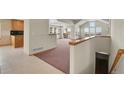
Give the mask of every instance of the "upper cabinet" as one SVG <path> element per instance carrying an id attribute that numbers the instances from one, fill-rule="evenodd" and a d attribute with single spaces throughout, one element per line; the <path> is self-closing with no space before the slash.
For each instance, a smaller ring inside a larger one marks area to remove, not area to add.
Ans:
<path id="1" fill-rule="evenodd" d="M 12 24 L 11 28 L 12 26 L 11 30 L 22 31 L 24 31 L 24 21 L 22 20 L 11 20 L 11 26 Z"/>

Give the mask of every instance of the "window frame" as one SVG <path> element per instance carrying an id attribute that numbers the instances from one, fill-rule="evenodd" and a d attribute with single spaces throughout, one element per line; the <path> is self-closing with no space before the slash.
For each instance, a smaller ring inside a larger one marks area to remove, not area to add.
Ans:
<path id="1" fill-rule="evenodd" d="M 102 27 L 101 26 L 98 26 L 96 25 L 96 21 L 90 21 L 88 22 L 88 27 L 86 27 L 84 28 L 84 34 L 85 34 L 85 36 L 92 36 L 92 35 L 102 35 Z M 101 32 L 100 33 L 97 33 L 96 29 L 97 30 L 97 28 L 101 28 Z M 89 30 L 88 32 L 85 32 L 85 29 L 88 28 Z M 91 29 L 94 29 L 94 31 L 92 32 Z M 94 23 L 94 25 L 92 23 Z M 92 25 L 91 25 L 92 24 Z"/>

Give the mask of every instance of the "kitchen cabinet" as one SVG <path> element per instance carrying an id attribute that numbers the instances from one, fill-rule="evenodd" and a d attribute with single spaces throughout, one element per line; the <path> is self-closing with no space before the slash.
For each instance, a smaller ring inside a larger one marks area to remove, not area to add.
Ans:
<path id="1" fill-rule="evenodd" d="M 16 31 L 23 31 L 24 29 L 24 21 L 22 20 L 12 20 L 11 23 L 11 30 Z"/>
<path id="2" fill-rule="evenodd" d="M 12 44 L 13 47 L 16 48 L 23 47 L 23 35 L 14 35 L 16 36 L 11 36 Z"/>
<path id="3" fill-rule="evenodd" d="M 24 25 L 24 21 L 22 20 L 17 20 L 13 19 L 12 21 L 11 19 L 11 33 L 10 31 L 11 37 L 11 42 L 13 47 L 16 48 L 23 47 L 23 43 L 24 41 L 23 42 L 24 36 L 23 38 Z"/>

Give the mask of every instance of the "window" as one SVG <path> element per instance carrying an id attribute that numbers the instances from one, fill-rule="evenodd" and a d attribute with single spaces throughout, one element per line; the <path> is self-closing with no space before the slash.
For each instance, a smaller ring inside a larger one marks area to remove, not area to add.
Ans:
<path id="1" fill-rule="evenodd" d="M 102 27 L 97 27 L 96 25 L 96 21 L 91 21 L 87 24 L 89 24 L 87 28 L 86 26 L 84 29 L 85 36 L 94 35 L 101 35 L 102 33 Z"/>
<path id="2" fill-rule="evenodd" d="M 89 36 L 89 28 L 87 26 L 85 29 L 84 27 L 84 32 L 85 36 Z"/>
<path id="3" fill-rule="evenodd" d="M 84 28 L 84 32 L 85 34 L 89 34 L 89 28 Z"/>
<path id="4" fill-rule="evenodd" d="M 100 27 L 96 27 L 96 35 L 101 35 L 102 32 L 102 28 Z"/>
<path id="5" fill-rule="evenodd" d="M 90 22 L 89 23 L 90 35 L 94 35 L 95 34 L 96 22 L 94 21 L 92 21 Z"/>
<path id="6" fill-rule="evenodd" d="M 95 28 L 90 28 L 90 33 L 91 35 L 95 34 Z"/>
<path id="7" fill-rule="evenodd" d="M 89 21 L 89 26 L 91 27 L 95 27 L 96 26 L 96 22 L 95 21 L 91 21 L 90 23 Z"/>

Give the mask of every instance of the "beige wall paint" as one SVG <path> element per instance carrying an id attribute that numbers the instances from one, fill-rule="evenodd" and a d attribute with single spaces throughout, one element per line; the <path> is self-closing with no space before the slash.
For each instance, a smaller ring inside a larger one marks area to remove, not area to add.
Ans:
<path id="1" fill-rule="evenodd" d="M 100 37 L 97 37 L 90 39 L 75 46 L 70 46 L 70 73 L 75 74 L 80 74 L 78 73 L 85 74 L 93 74 L 95 71 L 95 52 L 105 52 L 110 53 L 110 45 L 111 39 L 109 38 Z"/>
<path id="2" fill-rule="evenodd" d="M 30 55 L 31 54 L 37 53 L 43 51 L 53 48 L 57 47 L 56 46 L 56 41 L 57 43 L 56 36 L 57 35 L 49 35 L 49 20 L 47 19 L 31 19 L 29 20 L 24 20 L 24 38 L 25 36 L 24 41 L 24 51 L 28 54 Z"/>
<path id="3" fill-rule="evenodd" d="M 0 45 L 7 45 L 11 44 L 10 34 L 11 26 L 11 20 L 4 19 L 0 19 L 1 27 L 1 32 Z"/>
<path id="4" fill-rule="evenodd" d="M 116 54 L 118 50 L 118 49 L 123 48 L 124 50 L 124 19 L 114 19 L 116 20 L 111 20 L 111 34 L 112 38 L 111 49 L 110 64 L 109 68 L 111 68 L 111 66 L 115 58 Z M 118 63 L 116 67 L 113 72 L 114 73 L 124 73 L 124 56 L 122 56 L 119 62 L 119 65 Z"/>

